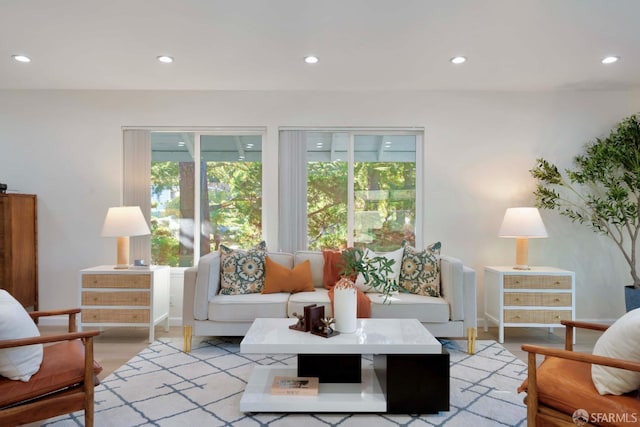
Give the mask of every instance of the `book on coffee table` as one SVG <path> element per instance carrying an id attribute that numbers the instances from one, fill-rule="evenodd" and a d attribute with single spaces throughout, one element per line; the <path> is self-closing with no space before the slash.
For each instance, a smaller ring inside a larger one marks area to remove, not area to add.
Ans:
<path id="1" fill-rule="evenodd" d="M 318 394 L 319 377 L 302 377 L 280 376 L 275 376 L 271 388 L 271 394 L 278 395 L 291 395 L 310 396 L 314 396 Z"/>

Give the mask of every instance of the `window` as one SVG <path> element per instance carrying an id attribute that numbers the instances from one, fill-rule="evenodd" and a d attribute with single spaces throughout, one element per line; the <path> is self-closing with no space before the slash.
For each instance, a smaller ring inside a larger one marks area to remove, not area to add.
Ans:
<path id="1" fill-rule="evenodd" d="M 306 164 L 306 210 L 303 214 L 306 220 L 306 230 L 298 231 L 306 234 L 306 248 L 314 250 L 350 246 L 368 247 L 377 251 L 386 251 L 398 248 L 404 239 L 413 245 L 421 244 L 415 240 L 419 226 L 419 166 L 421 133 L 348 131 L 305 131 L 296 138 L 298 144 L 304 143 L 306 148 L 304 160 Z M 281 150 L 288 149 L 292 138 L 287 133 L 301 131 L 281 131 Z M 295 203 L 290 193 L 297 193 L 281 188 L 281 197 Z M 306 249 L 300 247 L 287 250 Z"/>
<path id="2" fill-rule="evenodd" d="M 194 260 L 218 248 L 221 243 L 231 247 L 246 247 L 258 243 L 262 238 L 262 186 L 262 132 L 255 131 L 231 132 L 151 132 L 151 254 L 153 263 L 166 265 L 186 267 L 194 265 Z"/>

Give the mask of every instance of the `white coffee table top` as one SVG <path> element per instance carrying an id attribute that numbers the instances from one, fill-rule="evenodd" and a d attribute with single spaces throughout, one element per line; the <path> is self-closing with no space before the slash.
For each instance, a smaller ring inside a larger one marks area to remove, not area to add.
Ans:
<path id="1" fill-rule="evenodd" d="M 260 318 L 255 320 L 240 344 L 240 353 L 287 354 L 438 354 L 442 352 L 442 347 L 439 341 L 416 319 L 358 319 L 358 326 L 355 332 L 350 334 L 341 334 L 328 338 L 321 337 L 310 333 L 289 329 L 289 325 L 295 324 L 297 319 L 287 318 L 280 319 L 266 318 Z"/>

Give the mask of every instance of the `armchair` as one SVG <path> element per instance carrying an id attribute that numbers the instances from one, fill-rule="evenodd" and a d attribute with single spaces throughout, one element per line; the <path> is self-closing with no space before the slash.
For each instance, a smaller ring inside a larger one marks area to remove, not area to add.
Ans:
<path id="1" fill-rule="evenodd" d="M 528 352 L 528 377 L 518 389 L 518 392 L 526 391 L 527 418 L 529 427 L 538 426 L 573 426 L 577 425 L 600 426 L 637 426 L 640 421 L 640 396 L 638 391 L 621 395 L 600 395 L 594 386 L 591 375 L 591 366 L 594 364 L 640 372 L 640 362 L 629 361 L 577 352 L 573 352 L 573 340 L 574 328 L 581 328 L 599 331 L 605 331 L 609 326 L 585 322 L 565 320 L 561 322 L 566 327 L 565 350 L 532 345 L 522 345 L 522 350 Z M 545 356 L 545 360 L 537 367 L 536 358 L 538 354 Z"/>
<path id="2" fill-rule="evenodd" d="M 0 377 L 0 426 L 13 426 L 32 422 L 84 409 L 85 415 L 85 426 L 93 427 L 94 393 L 94 385 L 99 383 L 96 375 L 103 369 L 93 360 L 93 337 L 100 333 L 96 331 L 77 332 L 76 314 L 80 313 L 80 309 L 30 312 L 30 316 L 35 321 L 44 316 L 68 315 L 68 333 L 36 337 L 6 340 L 0 340 L 0 349 L 24 346 L 35 344 L 45 344 L 42 364 L 39 369 L 28 382 L 18 381 Z"/>

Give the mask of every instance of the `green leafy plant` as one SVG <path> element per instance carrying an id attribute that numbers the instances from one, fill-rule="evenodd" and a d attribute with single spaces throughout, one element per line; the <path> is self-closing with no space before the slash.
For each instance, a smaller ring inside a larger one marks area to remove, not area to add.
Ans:
<path id="1" fill-rule="evenodd" d="M 382 256 L 370 257 L 366 257 L 362 248 L 350 248 L 343 251 L 341 256 L 342 262 L 342 276 L 353 277 L 361 273 L 366 284 L 385 296 L 385 303 L 390 298 L 391 294 L 397 291 L 399 287 L 397 282 L 393 277 L 393 271 L 392 267 L 396 260 L 386 258 Z"/>
<path id="2" fill-rule="evenodd" d="M 611 238 L 622 253 L 629 266 L 633 285 L 636 289 L 640 288 L 640 279 L 637 268 L 637 244 L 640 233 L 640 118 L 636 113 L 617 124 L 608 137 L 596 140 L 586 145 L 584 154 L 574 157 L 575 170 L 566 169 L 563 175 L 556 166 L 541 158 L 537 160 L 537 165 L 529 171 L 537 181 L 537 187 L 534 193 L 539 208 L 559 211 L 563 215 L 569 217 L 572 221 L 587 225 L 595 231 Z"/>

